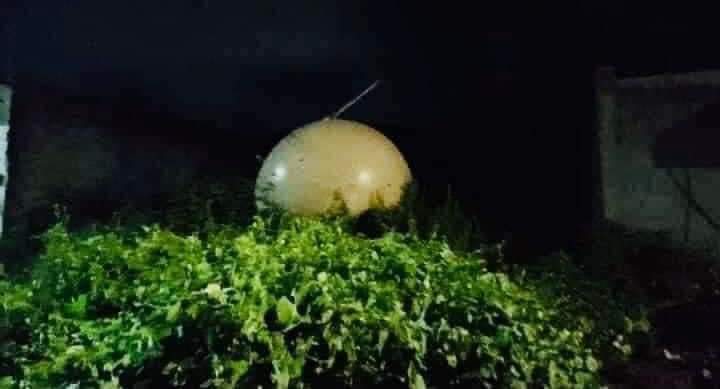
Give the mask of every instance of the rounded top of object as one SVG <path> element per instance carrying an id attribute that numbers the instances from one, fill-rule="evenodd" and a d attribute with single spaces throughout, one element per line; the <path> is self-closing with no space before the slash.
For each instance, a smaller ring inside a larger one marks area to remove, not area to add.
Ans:
<path id="1" fill-rule="evenodd" d="M 357 215 L 376 206 L 392 207 L 399 203 L 406 185 L 412 178 L 407 162 L 394 144 L 380 132 L 362 123 L 341 119 L 326 119 L 310 123 L 295 130 L 275 146 L 262 165 L 256 182 L 256 196 L 259 208 L 263 208 L 268 201 L 292 213 L 308 215 L 325 213 L 333 208 L 340 199 L 351 215 Z"/>

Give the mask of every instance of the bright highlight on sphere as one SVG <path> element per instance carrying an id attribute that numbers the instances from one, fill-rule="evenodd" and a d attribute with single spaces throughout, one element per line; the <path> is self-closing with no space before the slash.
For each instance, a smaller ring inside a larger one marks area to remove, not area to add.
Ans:
<path id="1" fill-rule="evenodd" d="M 276 145 L 263 163 L 257 178 L 255 194 L 258 208 L 262 209 L 270 202 L 292 213 L 304 215 L 315 215 L 324 213 L 338 205 L 337 201 L 341 198 L 351 215 L 358 215 L 369 209 L 377 206 L 392 207 L 400 203 L 405 187 L 412 179 L 411 173 L 406 161 L 394 144 L 380 132 L 362 123 L 339 119 L 326 119 L 311 123 L 295 130 Z"/>

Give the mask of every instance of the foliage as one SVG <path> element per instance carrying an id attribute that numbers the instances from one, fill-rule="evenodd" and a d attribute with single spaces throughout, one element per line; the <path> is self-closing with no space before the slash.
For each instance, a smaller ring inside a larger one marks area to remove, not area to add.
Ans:
<path id="1" fill-rule="evenodd" d="M 216 227 L 204 235 L 179 234 L 156 225 L 135 231 L 119 229 L 70 233 L 62 221 L 45 234 L 46 248 L 29 275 L 21 279 L 0 279 L 0 377 L 0 387 L 128 387 L 143 382 L 151 387 L 366 387 L 370 386 L 423 388 L 462 385 L 521 388 L 542 387 L 595 387 L 599 385 L 596 327 L 586 305 L 573 306 L 588 318 L 577 325 L 559 297 L 568 290 L 551 288 L 555 280 L 511 275 L 490 271 L 484 254 L 453 250 L 445 240 L 391 231 L 371 239 L 351 232 L 353 223 L 343 218 L 299 218 L 274 213 L 255 217 L 249 228 Z"/>
<path id="2" fill-rule="evenodd" d="M 216 177 L 197 178 L 192 184 L 181 191 L 170 195 L 157 203 L 154 209 L 146 209 L 130 204 L 115 213 L 113 224 L 117 227 L 138 226 L 150 224 L 159 224 L 175 232 L 185 234 L 196 232 L 205 233 L 219 226 L 231 224 L 249 224 L 255 212 L 254 184 L 251 180 L 234 177 L 232 178 Z"/>
<path id="3" fill-rule="evenodd" d="M 649 341 L 650 326 L 645 302 L 641 297 L 616 288 L 604 278 L 593 277 L 591 273 L 577 265 L 562 251 L 540 259 L 531 265 L 513 267 L 512 272 L 517 280 L 522 282 L 555 307 L 564 321 L 573 324 L 580 329 L 595 334 L 590 340 L 593 348 L 602 360 L 611 363 L 619 363 L 626 362 L 634 350 L 634 346 Z"/>
<path id="4" fill-rule="evenodd" d="M 446 241 L 452 249 L 467 252 L 483 247 L 488 246 L 486 236 L 482 233 L 479 221 L 471 217 L 465 212 L 461 203 L 454 197 L 450 187 L 437 205 L 429 198 L 438 196 L 430 188 L 422 187 L 418 181 L 413 181 L 406 186 L 403 197 L 399 205 L 393 208 L 380 208 L 371 210 L 361 219 L 359 231 L 363 232 L 368 229 L 378 235 L 390 231 L 394 231 L 412 234 L 424 239 L 441 239 Z"/>
<path id="5" fill-rule="evenodd" d="M 469 251 L 486 244 L 486 239 L 481 230 L 479 221 L 469 217 L 458 200 L 453 195 L 449 186 L 444 196 L 435 192 L 434 188 L 424 187 L 415 179 L 405 186 L 403 198 L 398 206 L 389 208 L 380 203 L 361 217 L 353 230 L 378 236 L 389 231 L 410 233 L 426 239 L 444 239 L 454 250 Z M 255 183 L 249 180 L 241 179 L 227 180 L 207 179 L 196 183 L 182 192 L 173 195 L 166 207 L 153 213 L 144 212 L 141 216 L 128 209 L 118 214 L 119 225 L 126 225 L 129 220 L 148 223 L 157 222 L 179 233 L 204 232 L 229 224 L 248 224 L 255 213 Z M 335 206 L 329 213 L 342 215 L 346 208 L 339 193 Z M 263 200 L 261 195 L 261 202 L 269 213 L 279 211 L 269 201 Z M 268 182 L 259 192 L 266 193 L 273 188 Z M 441 201 L 432 202 L 429 197 L 439 197 Z"/>

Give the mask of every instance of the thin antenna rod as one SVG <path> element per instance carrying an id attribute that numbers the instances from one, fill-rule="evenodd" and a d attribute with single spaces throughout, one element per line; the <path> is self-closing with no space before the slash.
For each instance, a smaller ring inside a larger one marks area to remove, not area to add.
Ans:
<path id="1" fill-rule="evenodd" d="M 344 105 L 333 114 L 329 118 L 336 119 L 345 111 L 355 104 L 371 91 L 377 87 L 381 80 L 376 80 L 362 92 L 357 96 L 353 99 Z"/>

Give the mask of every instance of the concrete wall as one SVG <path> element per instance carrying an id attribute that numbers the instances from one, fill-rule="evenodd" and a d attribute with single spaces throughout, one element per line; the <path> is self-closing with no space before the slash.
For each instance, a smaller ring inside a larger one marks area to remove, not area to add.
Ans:
<path id="1" fill-rule="evenodd" d="M 0 85 L 0 236 L 2 236 L 6 194 L 6 190 L 8 179 L 7 146 L 7 138 L 10 126 L 10 116 L 12 93 L 12 89 L 6 85 Z"/>
<path id="2" fill-rule="evenodd" d="M 720 254 L 720 233 L 713 224 L 715 220 L 720 220 L 720 169 L 676 167 L 658 168 L 653 158 L 652 147 L 657 136 L 661 131 L 691 118 L 693 114 L 709 104 L 717 101 L 716 95 L 720 96 L 720 72 L 702 72 L 686 74 L 672 74 L 633 78 L 616 78 L 613 68 L 604 68 L 597 71 L 598 134 L 600 153 L 602 189 L 602 212 L 606 219 L 632 228 L 668 232 L 675 244 L 710 249 L 716 255 Z M 688 197 L 678 188 L 678 184 L 690 189 L 692 195 L 704 212 L 698 212 Z"/>

